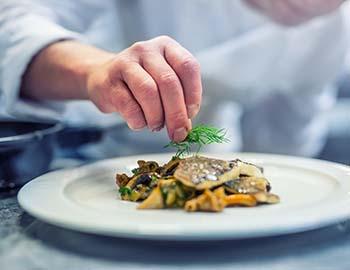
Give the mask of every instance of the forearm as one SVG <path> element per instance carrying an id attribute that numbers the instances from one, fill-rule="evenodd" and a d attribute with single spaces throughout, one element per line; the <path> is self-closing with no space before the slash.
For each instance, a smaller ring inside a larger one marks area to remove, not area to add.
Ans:
<path id="1" fill-rule="evenodd" d="M 33 58 L 24 75 L 22 80 L 21 91 L 21 95 L 30 98 L 40 100 L 53 100 L 76 99 L 88 99 L 86 83 L 87 75 L 91 69 L 113 58 L 114 54 L 74 41 L 68 40 L 54 43 L 43 49 Z"/>

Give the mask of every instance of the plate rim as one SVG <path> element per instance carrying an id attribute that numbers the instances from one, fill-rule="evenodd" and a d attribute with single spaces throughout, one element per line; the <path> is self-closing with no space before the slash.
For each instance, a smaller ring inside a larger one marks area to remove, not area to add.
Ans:
<path id="1" fill-rule="evenodd" d="M 309 220 L 302 224 L 298 221 L 293 224 L 281 223 L 277 231 L 275 226 L 273 230 L 267 226 L 254 231 L 250 230 L 238 233 L 232 233 L 232 230 L 222 230 L 213 234 L 205 233 L 184 233 L 184 231 L 176 231 L 173 233 L 147 233 L 133 229 L 115 230 L 106 229 L 79 224 L 58 217 L 48 216 L 28 202 L 26 196 L 26 192 L 34 187 L 43 183 L 56 174 L 78 174 L 90 170 L 97 166 L 97 167 L 116 162 L 120 163 L 135 160 L 135 164 L 138 158 L 163 159 L 172 155 L 172 153 L 160 154 L 151 154 L 127 156 L 102 160 L 90 164 L 67 169 L 59 170 L 44 174 L 34 179 L 21 188 L 17 196 L 19 205 L 27 212 L 33 216 L 47 223 L 68 229 L 83 232 L 118 237 L 157 240 L 193 241 L 233 239 L 241 239 L 271 236 L 301 232 L 323 227 L 343 221 L 350 217 L 350 208 L 339 206 L 337 210 L 326 217 L 320 218 L 316 221 Z M 316 159 L 291 156 L 271 154 L 238 152 L 236 153 L 200 153 L 209 156 L 239 156 L 243 159 L 250 159 L 271 160 L 275 159 L 286 160 L 295 160 L 301 162 L 322 164 L 336 170 L 340 170 L 347 174 L 350 183 L 350 166 L 328 161 Z M 343 200 L 343 206 L 347 206 L 350 201 L 350 196 Z"/>

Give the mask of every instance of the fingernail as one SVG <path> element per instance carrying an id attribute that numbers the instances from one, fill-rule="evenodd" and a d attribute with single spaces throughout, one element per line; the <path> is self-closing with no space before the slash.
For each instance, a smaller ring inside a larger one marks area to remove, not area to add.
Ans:
<path id="1" fill-rule="evenodd" d="M 194 104 L 192 105 L 187 106 L 188 118 L 191 119 L 195 116 L 196 116 L 199 110 L 199 105 Z"/>
<path id="2" fill-rule="evenodd" d="M 187 131 L 185 128 L 179 128 L 174 131 L 173 137 L 173 141 L 178 142 L 183 141 L 186 137 L 188 132 Z"/>
<path id="3" fill-rule="evenodd" d="M 192 122 L 190 118 L 188 121 L 188 130 L 192 130 Z"/>
<path id="4" fill-rule="evenodd" d="M 163 127 L 163 125 L 159 125 L 161 126 L 157 126 L 153 128 L 151 128 L 152 133 L 153 132 L 157 132 L 160 131 Z"/>
<path id="5" fill-rule="evenodd" d="M 143 129 L 146 125 L 146 123 L 142 120 L 143 121 L 127 122 L 129 128 L 133 130 L 134 131 L 139 131 Z"/>

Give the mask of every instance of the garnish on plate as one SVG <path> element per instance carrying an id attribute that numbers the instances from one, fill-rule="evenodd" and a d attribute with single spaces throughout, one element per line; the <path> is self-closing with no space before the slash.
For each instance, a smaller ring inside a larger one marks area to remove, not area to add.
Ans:
<path id="1" fill-rule="evenodd" d="M 226 133 L 225 129 L 220 129 L 212 126 L 200 124 L 194 127 L 188 134 L 184 141 L 180 142 L 174 142 L 172 141 L 164 147 L 172 147 L 176 148 L 176 152 L 175 157 L 181 157 L 185 155 L 189 155 L 193 151 L 197 153 L 201 150 L 203 146 L 215 143 L 226 143 L 230 141 L 226 137 Z"/>
<path id="2" fill-rule="evenodd" d="M 225 207 L 234 206 L 243 206 L 250 207 L 262 204 L 273 204 L 279 202 L 279 197 L 270 192 L 271 186 L 268 180 L 264 177 L 262 168 L 256 165 L 236 159 L 223 160 L 197 155 L 203 146 L 214 143 L 224 143 L 228 141 L 225 130 L 206 125 L 198 125 L 191 130 L 183 142 L 171 142 L 164 147 L 175 147 L 177 151 L 170 161 L 161 166 L 155 161 L 138 160 L 138 167 L 132 170 L 133 175 L 117 174 L 116 180 L 122 200 L 133 201 L 142 201 L 138 209 L 182 208 L 189 212 L 200 211 L 206 211 L 221 212 Z M 190 155 L 194 149 L 197 154 L 188 157 L 184 155 Z"/>

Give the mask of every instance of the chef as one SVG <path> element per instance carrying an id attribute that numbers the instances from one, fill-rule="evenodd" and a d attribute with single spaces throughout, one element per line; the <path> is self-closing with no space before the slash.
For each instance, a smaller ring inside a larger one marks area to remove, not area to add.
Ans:
<path id="1" fill-rule="evenodd" d="M 22 120 L 49 121 L 61 121 L 73 125 L 112 125 L 125 121 L 131 130 L 138 131 L 128 133 L 122 138 L 110 141 L 104 150 L 126 154 L 140 147 L 154 149 L 170 140 L 180 141 L 185 138 L 194 121 L 226 128 L 231 142 L 222 146 L 215 146 L 214 151 L 258 151 L 313 156 L 322 148 L 327 129 L 326 114 L 334 102 L 336 93 L 332 83 L 343 66 L 347 48 L 345 10 L 340 0 L 287 0 L 283 1 L 273 0 L 197 0 L 105 1 L 83 0 L 70 1 L 41 0 L 21 1 L 1 0 L 0 5 L 0 71 L 1 117 Z M 165 127 L 167 132 L 156 133 Z"/>

